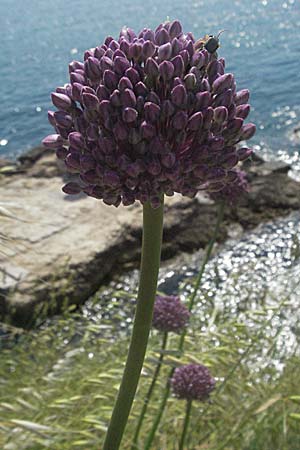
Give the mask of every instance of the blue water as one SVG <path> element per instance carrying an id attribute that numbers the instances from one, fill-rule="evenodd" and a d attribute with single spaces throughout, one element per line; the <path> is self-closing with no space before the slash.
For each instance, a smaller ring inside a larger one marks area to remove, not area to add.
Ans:
<path id="1" fill-rule="evenodd" d="M 253 106 L 251 118 L 258 126 L 258 131 L 253 141 L 256 150 L 269 153 L 284 159 L 293 159 L 297 167 L 298 146 L 289 139 L 293 129 L 300 121 L 300 0 L 171 0 L 146 2 L 142 0 L 0 0 L 0 157 L 14 158 L 26 150 L 39 144 L 42 138 L 52 130 L 47 120 L 47 110 L 51 108 L 50 92 L 68 80 L 68 63 L 74 59 L 81 59 L 85 49 L 98 45 L 106 35 L 117 36 L 121 27 L 127 25 L 137 30 L 145 26 L 154 27 L 168 17 L 181 19 L 186 31 L 192 31 L 196 37 L 217 32 L 222 29 L 228 30 L 221 37 L 222 46 L 218 54 L 226 58 L 227 68 L 235 73 L 239 88 L 247 87 L 252 91 L 251 102 Z"/>

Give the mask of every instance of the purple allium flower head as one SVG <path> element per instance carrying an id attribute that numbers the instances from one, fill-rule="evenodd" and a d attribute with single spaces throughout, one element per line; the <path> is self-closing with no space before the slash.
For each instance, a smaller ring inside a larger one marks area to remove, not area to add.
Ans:
<path id="1" fill-rule="evenodd" d="M 52 100 L 58 111 L 54 113 L 50 111 L 47 117 L 57 133 L 44 139 L 44 146 L 59 150 L 56 155 L 65 161 L 67 170 L 78 175 L 78 181 L 64 187 L 64 191 L 71 194 L 81 191 L 110 205 L 129 205 L 138 200 L 142 203 L 150 201 L 153 207 L 158 207 L 161 194 L 172 195 L 176 192 L 193 198 L 199 190 L 214 191 L 221 180 L 223 186 L 232 182 L 232 170 L 240 160 L 252 152 L 248 149 L 242 154 L 238 151 L 237 144 L 252 137 L 255 131 L 255 125 L 243 123 L 249 113 L 249 92 L 246 88 L 237 92 L 234 76 L 225 72 L 225 60 L 207 52 L 204 46 L 196 45 L 192 34 L 183 32 L 180 21 L 161 23 L 156 30 L 144 29 L 137 34 L 129 28 L 123 28 L 118 39 L 107 37 L 103 44 L 84 53 L 84 62 L 74 61 L 69 64 L 70 83 L 52 93 Z"/>
<path id="2" fill-rule="evenodd" d="M 175 396 L 181 399 L 192 400 L 196 400 L 203 401 L 208 399 L 210 394 L 215 386 L 215 379 L 211 375 L 207 367 L 203 365 L 199 364 L 187 364 L 189 365 L 184 365 L 175 369 L 171 382 L 172 389 Z"/>
<path id="3" fill-rule="evenodd" d="M 217 202 L 224 201 L 232 206 L 242 194 L 249 191 L 249 187 L 246 176 L 246 172 L 239 170 L 231 170 L 232 181 L 222 185 L 222 183 L 216 183 L 215 187 L 216 189 L 215 191 L 211 191 L 209 194 L 210 197 Z M 247 152 L 249 149 L 240 149 L 241 156 L 243 151 Z"/>
<path id="4" fill-rule="evenodd" d="M 190 313 L 184 304 L 180 300 L 179 296 L 157 296 L 154 306 L 153 317 L 153 327 L 160 331 L 167 332 L 180 332 L 187 324 L 189 320 Z"/>

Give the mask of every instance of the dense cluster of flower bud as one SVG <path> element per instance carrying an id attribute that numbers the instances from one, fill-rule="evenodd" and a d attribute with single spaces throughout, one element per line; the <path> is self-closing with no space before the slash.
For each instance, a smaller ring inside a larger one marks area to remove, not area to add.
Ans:
<path id="1" fill-rule="evenodd" d="M 180 332 L 185 328 L 189 321 L 190 313 L 187 308 L 180 300 L 179 296 L 157 296 L 154 306 L 153 317 L 153 327 L 160 331 L 167 332 Z"/>
<path id="2" fill-rule="evenodd" d="M 210 394 L 215 387 L 215 379 L 211 375 L 207 367 L 203 365 L 199 364 L 187 364 L 189 365 L 184 365 L 175 369 L 171 382 L 172 389 L 175 396 L 181 399 L 192 400 L 196 400 L 203 401 L 208 399 Z"/>
<path id="3" fill-rule="evenodd" d="M 144 29 L 137 35 L 129 28 L 123 28 L 117 41 L 107 36 L 103 45 L 84 52 L 84 62 L 74 61 L 69 65 L 70 83 L 52 93 L 52 102 L 59 111 L 48 113 L 49 120 L 57 132 L 45 138 L 43 142 L 46 147 L 56 149 L 58 158 L 63 159 L 69 172 L 78 173 L 78 182 L 69 183 L 63 187 L 64 193 L 75 194 L 82 191 L 111 205 L 129 205 L 138 200 L 142 203 L 149 201 L 153 207 L 159 206 L 161 194 L 172 195 L 176 192 L 193 198 L 199 190 L 216 191 L 236 180 L 236 173 L 233 169 L 239 161 L 246 159 L 252 153 L 248 147 L 237 148 L 237 143 L 251 138 L 255 131 L 255 125 L 243 123 L 249 113 L 249 90 L 237 91 L 233 75 L 225 72 L 225 61 L 196 43 L 192 33 L 183 33 L 180 21 L 161 23 L 155 31 Z"/>
<path id="4" fill-rule="evenodd" d="M 235 170 L 236 174 L 236 179 L 231 183 L 225 184 L 220 190 L 216 191 L 210 193 L 210 198 L 217 202 L 224 202 L 230 205 L 234 205 L 239 198 L 245 193 L 249 191 L 249 185 L 246 177 L 246 173 L 241 170 Z"/>

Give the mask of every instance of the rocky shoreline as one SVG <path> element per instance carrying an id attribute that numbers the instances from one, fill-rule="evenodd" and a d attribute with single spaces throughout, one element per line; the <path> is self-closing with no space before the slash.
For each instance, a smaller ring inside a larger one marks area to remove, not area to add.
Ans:
<path id="1" fill-rule="evenodd" d="M 18 326 L 29 327 L 42 317 L 57 312 L 66 304 L 80 304 L 96 291 L 104 280 L 112 274 L 138 264 L 142 229 L 142 208 L 138 205 L 116 208 L 107 206 L 97 200 L 80 195 L 73 198 L 67 197 L 61 192 L 62 178 L 66 176 L 52 152 L 39 147 L 19 158 L 16 164 L 0 161 L 0 214 L 1 227 L 0 242 L 0 319 Z M 292 211 L 300 209 L 300 184 L 288 176 L 289 166 L 279 162 L 265 162 L 255 157 L 253 163 L 245 165 L 251 188 L 250 193 L 242 199 L 237 207 L 227 207 L 218 240 L 223 243 L 233 227 L 238 227 L 241 231 L 253 228 L 259 224 L 288 214 Z M 206 245 L 211 236 L 216 216 L 216 205 L 201 195 L 192 200 L 179 196 L 167 197 L 162 258 L 167 259 L 182 251 L 191 252 Z"/>

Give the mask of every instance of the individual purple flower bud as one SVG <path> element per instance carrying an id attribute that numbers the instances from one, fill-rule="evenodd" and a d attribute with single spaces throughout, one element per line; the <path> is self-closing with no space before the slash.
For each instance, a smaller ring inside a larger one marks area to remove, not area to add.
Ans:
<path id="1" fill-rule="evenodd" d="M 128 41 L 124 39 L 120 42 L 120 48 L 128 58 L 130 50 L 130 45 Z"/>
<path id="2" fill-rule="evenodd" d="M 54 118 L 56 123 L 59 127 L 66 128 L 71 128 L 73 124 L 73 120 L 71 115 L 70 115 L 64 111 L 56 111 L 54 114 Z"/>
<path id="3" fill-rule="evenodd" d="M 131 81 L 132 85 L 136 85 L 140 80 L 141 82 L 141 78 L 138 72 L 132 67 L 130 67 L 130 68 L 126 70 L 125 74 L 125 78 L 126 77 Z"/>
<path id="4" fill-rule="evenodd" d="M 150 58 L 155 54 L 156 50 L 156 48 L 153 42 L 149 40 L 146 40 L 143 45 L 142 52 L 144 59 Z"/>
<path id="5" fill-rule="evenodd" d="M 109 47 L 112 51 L 113 49 L 113 52 L 117 51 L 119 48 L 119 44 L 116 40 L 112 40 L 109 45 Z"/>
<path id="6" fill-rule="evenodd" d="M 236 117 L 241 117 L 239 118 L 245 119 L 247 118 L 250 112 L 250 105 L 248 104 L 242 104 L 236 108 Z"/>
<path id="7" fill-rule="evenodd" d="M 217 123 L 222 124 L 227 121 L 228 116 L 228 112 L 227 108 L 223 106 L 220 106 L 214 109 L 214 119 Z"/>
<path id="8" fill-rule="evenodd" d="M 232 154 L 225 155 L 221 158 L 220 159 L 219 161 L 222 166 L 223 169 L 227 169 L 227 170 L 231 169 L 236 166 L 239 160 L 238 156 L 234 153 L 230 153 Z"/>
<path id="9" fill-rule="evenodd" d="M 187 67 L 190 61 L 190 56 L 188 51 L 184 49 L 184 50 L 181 51 L 180 54 L 182 57 L 184 62 L 184 66 Z"/>
<path id="10" fill-rule="evenodd" d="M 118 84 L 118 88 L 120 91 L 124 91 L 126 89 L 133 89 L 133 86 L 129 78 L 125 77 L 122 77 L 119 82 Z"/>
<path id="11" fill-rule="evenodd" d="M 256 127 L 255 124 L 251 123 L 250 123 L 243 125 L 243 127 L 241 129 L 240 140 L 247 140 L 252 138 L 256 131 Z"/>
<path id="12" fill-rule="evenodd" d="M 48 120 L 50 124 L 54 127 L 56 126 L 56 120 L 55 122 L 54 112 L 52 111 L 48 111 Z"/>
<path id="13" fill-rule="evenodd" d="M 85 84 L 85 77 L 81 74 L 73 72 L 70 75 L 70 80 L 72 84 L 75 83 Z"/>
<path id="14" fill-rule="evenodd" d="M 253 154 L 253 150 L 247 147 L 242 147 L 237 150 L 237 154 L 239 161 L 243 161 L 247 159 Z"/>
<path id="15" fill-rule="evenodd" d="M 117 86 L 118 82 L 118 78 L 116 74 L 113 71 L 109 70 L 105 70 L 103 76 L 103 82 L 106 87 L 110 90 L 114 90 Z"/>
<path id="16" fill-rule="evenodd" d="M 122 118 L 125 123 L 130 123 L 134 122 L 137 118 L 138 114 L 136 110 L 134 108 L 130 107 L 126 107 L 122 112 Z"/>
<path id="17" fill-rule="evenodd" d="M 200 364 L 188 364 L 176 368 L 171 379 L 171 384 L 173 392 L 178 399 L 185 399 L 189 401 L 195 400 L 204 401 L 208 399 L 210 394 L 215 387 L 216 381 L 211 375 L 207 367 Z"/>
<path id="18" fill-rule="evenodd" d="M 77 69 L 84 69 L 84 64 L 82 62 L 76 61 L 71 61 L 73 62 L 69 63 L 69 73 L 73 72 Z"/>
<path id="19" fill-rule="evenodd" d="M 42 143 L 44 146 L 44 147 L 52 149 L 56 149 L 62 146 L 63 142 L 63 138 L 58 134 L 51 134 L 53 135 L 49 135 L 43 139 Z"/>
<path id="20" fill-rule="evenodd" d="M 147 172 L 154 176 L 156 176 L 161 173 L 161 165 L 159 161 L 156 157 L 152 157 L 148 162 L 147 160 L 146 168 Z"/>
<path id="21" fill-rule="evenodd" d="M 200 69 L 204 66 L 207 61 L 206 60 L 206 55 L 202 51 L 200 52 L 195 52 L 192 57 L 192 61 L 191 62 L 192 66 L 195 66 Z"/>
<path id="22" fill-rule="evenodd" d="M 171 99 L 174 104 L 179 107 L 185 105 L 187 100 L 187 93 L 185 88 L 184 85 L 178 85 L 174 87 L 171 92 Z"/>
<path id="23" fill-rule="evenodd" d="M 185 85 L 188 90 L 193 90 L 195 88 L 197 81 L 196 76 L 192 73 L 188 73 L 184 78 Z"/>
<path id="24" fill-rule="evenodd" d="M 173 104 L 170 100 L 164 100 L 161 106 L 161 117 L 164 119 L 171 117 L 174 113 L 175 112 L 175 108 Z"/>
<path id="25" fill-rule="evenodd" d="M 179 37 L 182 32 L 182 28 L 181 24 L 177 19 L 170 24 L 169 30 L 169 34 L 171 39 Z"/>
<path id="26" fill-rule="evenodd" d="M 187 128 L 192 131 L 198 131 L 201 129 L 203 121 L 203 116 L 202 112 L 198 112 L 196 113 L 195 113 L 190 117 L 188 121 Z"/>
<path id="27" fill-rule="evenodd" d="M 165 28 L 161 28 L 160 30 L 156 32 L 155 37 L 155 43 L 160 46 L 165 44 L 169 42 L 170 42 L 170 36 L 168 32 Z"/>
<path id="28" fill-rule="evenodd" d="M 96 47 L 94 52 L 94 56 L 98 59 L 100 60 L 104 54 L 105 52 L 105 50 L 104 49 L 100 47 Z"/>
<path id="29" fill-rule="evenodd" d="M 138 113 L 142 113 L 143 109 L 144 109 L 144 105 L 145 101 L 144 97 L 140 96 L 138 96 L 137 99 L 135 108 L 137 109 Z"/>
<path id="30" fill-rule="evenodd" d="M 216 97 L 214 100 L 214 106 L 216 107 L 220 106 L 224 106 L 227 108 L 229 108 L 233 98 L 233 93 L 231 89 L 229 89 L 227 90 L 216 96 Z"/>
<path id="31" fill-rule="evenodd" d="M 190 60 L 193 56 L 194 52 L 194 47 L 193 42 L 191 39 L 185 47 L 185 49 L 189 54 Z"/>
<path id="32" fill-rule="evenodd" d="M 51 95 L 52 103 L 59 109 L 64 111 L 68 111 L 71 107 L 72 105 L 72 101 L 67 95 L 59 93 L 52 93 Z"/>
<path id="33" fill-rule="evenodd" d="M 110 99 L 110 103 L 113 107 L 117 107 L 121 106 L 120 93 L 118 90 L 114 90 L 110 96 L 109 101 Z"/>
<path id="34" fill-rule="evenodd" d="M 212 86 L 212 90 L 214 94 L 219 94 L 224 91 L 232 87 L 232 86 L 234 79 L 232 74 L 230 73 L 219 76 L 215 81 L 214 81 Z"/>
<path id="35" fill-rule="evenodd" d="M 135 85 L 134 90 L 136 94 L 136 95 L 141 96 L 146 96 L 148 93 L 149 92 L 147 88 L 143 82 L 139 82 Z"/>
<path id="36" fill-rule="evenodd" d="M 136 61 L 138 61 L 141 56 L 143 47 L 141 43 L 135 42 L 136 43 L 132 43 L 130 47 L 129 54 L 130 58 L 131 58 Z"/>
<path id="37" fill-rule="evenodd" d="M 173 65 L 174 69 L 174 76 L 181 77 L 183 73 L 184 69 L 184 63 L 183 59 L 181 55 L 176 55 L 171 61 Z"/>
<path id="38" fill-rule="evenodd" d="M 148 58 L 146 61 L 144 71 L 145 69 L 145 72 L 149 77 L 154 78 L 158 77 L 159 73 L 159 67 L 155 60 L 152 58 Z"/>
<path id="39" fill-rule="evenodd" d="M 102 100 L 104 101 L 101 101 L 98 107 L 99 112 L 104 121 L 108 120 L 110 116 L 111 108 L 110 101 L 106 100 Z"/>
<path id="40" fill-rule="evenodd" d="M 173 64 L 169 61 L 163 61 L 159 66 L 159 72 L 162 78 L 165 82 L 170 80 L 173 76 L 174 72 L 174 68 Z"/>
<path id="41" fill-rule="evenodd" d="M 241 118 L 237 117 L 228 122 L 227 125 L 227 129 L 230 133 L 234 133 L 236 134 L 242 127 L 244 120 Z"/>
<path id="42" fill-rule="evenodd" d="M 134 107 L 136 104 L 136 97 L 134 93 L 131 89 L 126 89 L 120 92 L 120 98 L 121 104 L 125 107 Z"/>
<path id="43" fill-rule="evenodd" d="M 99 104 L 99 100 L 97 96 L 89 93 L 83 93 L 82 96 L 82 100 L 84 105 L 87 109 L 96 110 Z"/>
<path id="44" fill-rule="evenodd" d="M 154 43 L 155 39 L 155 34 L 153 30 L 147 29 L 144 34 L 143 37 L 146 42 L 148 40 Z"/>
<path id="45" fill-rule="evenodd" d="M 176 157 L 174 153 L 169 152 L 161 156 L 161 161 L 164 167 L 171 169 L 174 165 L 176 161 Z"/>
<path id="46" fill-rule="evenodd" d="M 82 189 L 79 184 L 78 184 L 74 182 L 70 182 L 63 186 L 62 190 L 65 194 L 74 195 L 79 194 L 82 190 Z"/>
<path id="47" fill-rule="evenodd" d="M 178 333 L 182 331 L 187 325 L 190 317 L 190 313 L 187 308 L 180 300 L 179 296 L 157 296 L 154 304 L 153 317 L 153 327 L 158 330 L 164 332 L 173 332 Z"/>
<path id="48" fill-rule="evenodd" d="M 81 101 L 81 97 L 83 86 L 82 84 L 74 82 L 72 86 L 72 99 L 75 101 Z"/>
<path id="49" fill-rule="evenodd" d="M 188 115 L 183 111 L 178 111 L 174 116 L 172 122 L 173 127 L 177 130 L 181 130 L 185 128 L 188 122 Z"/>
<path id="50" fill-rule="evenodd" d="M 159 119 L 160 113 L 160 108 L 157 104 L 150 102 L 146 102 L 144 106 L 145 117 L 147 122 L 154 123 Z"/>
<path id="51" fill-rule="evenodd" d="M 202 110 L 208 107 L 211 103 L 211 95 L 209 92 L 205 91 L 204 92 L 200 92 L 196 94 L 196 107 L 198 110 Z"/>
<path id="52" fill-rule="evenodd" d="M 150 203 L 152 208 L 155 209 L 159 208 L 161 204 L 161 200 L 159 196 L 151 196 L 150 199 Z"/>
<path id="53" fill-rule="evenodd" d="M 162 45 L 158 48 L 158 60 L 160 61 L 169 60 L 172 54 L 172 46 L 170 42 L 167 43 Z"/>
<path id="54" fill-rule="evenodd" d="M 78 171 L 80 168 L 80 155 L 79 153 L 71 152 L 73 153 L 68 153 L 65 160 L 66 165 L 68 168 L 75 169 Z"/>
<path id="55" fill-rule="evenodd" d="M 74 147 L 76 149 L 80 150 L 84 149 L 85 145 L 85 142 L 83 137 L 81 133 L 77 132 L 71 132 L 68 137 L 69 142 L 70 146 Z"/>
<path id="56" fill-rule="evenodd" d="M 126 58 L 122 57 L 116 57 L 113 64 L 115 72 L 120 75 L 123 75 L 126 70 L 130 67 L 130 63 L 129 62 Z"/>
<path id="57" fill-rule="evenodd" d="M 94 52 L 90 49 L 91 50 L 86 50 L 84 53 L 84 61 L 85 61 L 90 57 L 94 57 Z"/>
<path id="58" fill-rule="evenodd" d="M 146 139 L 150 139 L 156 134 L 156 130 L 154 126 L 151 124 L 145 121 L 141 124 L 141 133 L 142 137 Z"/>
<path id="59" fill-rule="evenodd" d="M 103 60 L 105 57 L 101 58 L 101 60 L 99 63 L 99 59 L 95 57 L 89 57 L 87 60 L 86 64 L 88 68 L 88 73 L 90 78 L 94 80 L 97 80 L 101 75 L 101 70 L 100 71 L 101 64 Z M 111 67 L 111 63 L 110 66 L 109 66 L 105 68 L 109 68 Z M 106 69 L 101 69 L 103 70 L 105 70 Z"/>
<path id="60" fill-rule="evenodd" d="M 172 43 L 172 54 L 173 56 L 177 56 L 183 48 L 183 42 L 176 38 L 174 38 L 171 43 Z"/>
<path id="61" fill-rule="evenodd" d="M 216 136 L 210 140 L 210 147 L 212 151 L 218 151 L 225 147 L 224 146 L 225 141 L 223 137 L 221 136 Z"/>
<path id="62" fill-rule="evenodd" d="M 103 100 L 109 100 L 110 96 L 110 92 L 109 91 L 104 85 L 100 84 L 97 89 L 96 92 L 97 98 L 98 96 L 100 103 Z"/>
<path id="63" fill-rule="evenodd" d="M 244 89 L 239 91 L 235 94 L 234 99 L 235 105 L 237 106 L 248 103 L 250 95 L 249 91 L 248 89 Z"/>

